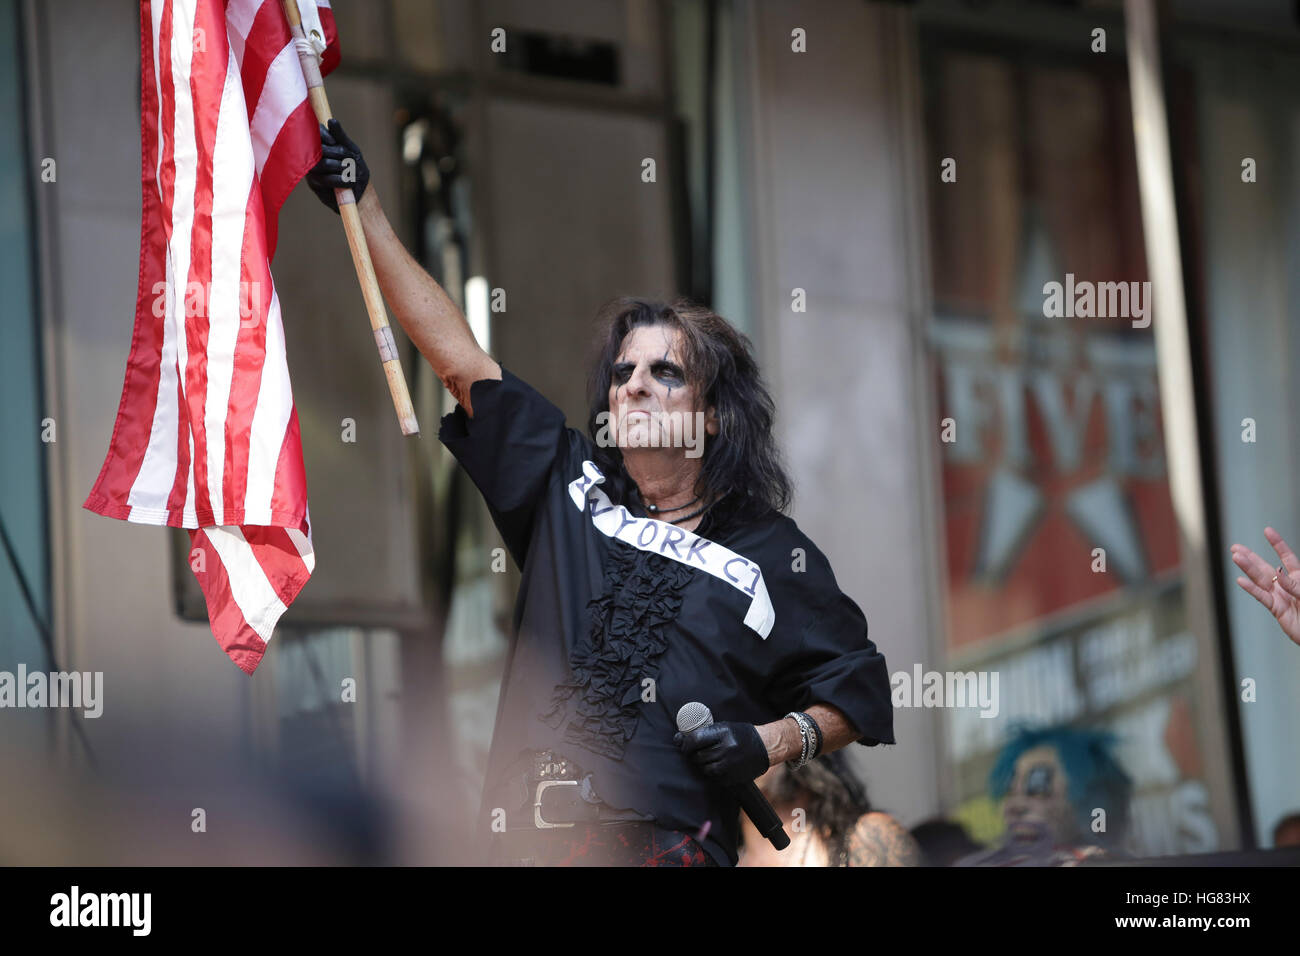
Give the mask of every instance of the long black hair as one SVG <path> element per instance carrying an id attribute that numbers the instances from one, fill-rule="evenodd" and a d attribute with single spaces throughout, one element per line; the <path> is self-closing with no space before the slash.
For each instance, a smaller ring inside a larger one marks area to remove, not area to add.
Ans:
<path id="1" fill-rule="evenodd" d="M 873 811 L 864 784 L 850 765 L 842 749 L 819 756 L 797 772 L 791 771 L 786 764 L 780 764 L 772 780 L 763 786 L 763 793 L 774 804 L 789 804 L 802 801 L 807 814 L 807 825 L 826 843 L 831 861 L 839 860 L 847 854 L 850 841 L 861 817 Z"/>
<path id="2" fill-rule="evenodd" d="M 702 408 L 715 407 L 720 434 L 706 438 L 695 493 L 703 496 L 726 495 L 725 515 L 741 521 L 773 511 L 784 512 L 790 507 L 793 490 L 773 434 L 775 405 L 758 369 L 751 341 L 718 314 L 683 297 L 670 303 L 625 296 L 609 300 L 597 313 L 598 335 L 589 383 L 589 432 L 596 445 L 596 464 L 607 477 L 606 485 L 614 502 L 625 503 L 633 485 L 623 466 L 622 454 L 614 444 L 599 440 L 601 422 L 607 418 L 613 370 L 625 338 L 634 328 L 660 326 L 680 330 L 684 374 L 703 399 Z"/>

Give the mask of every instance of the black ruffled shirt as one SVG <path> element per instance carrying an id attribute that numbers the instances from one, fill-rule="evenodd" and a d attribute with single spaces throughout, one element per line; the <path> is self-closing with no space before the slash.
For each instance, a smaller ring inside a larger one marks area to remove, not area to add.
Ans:
<path id="1" fill-rule="evenodd" d="M 677 710 L 688 701 L 704 702 L 717 720 L 765 724 L 818 702 L 833 705 L 847 715 L 866 746 L 894 742 L 890 686 L 885 660 L 867 635 L 867 622 L 857 605 L 839 589 L 827 559 L 790 518 L 772 510 L 756 521 L 728 521 L 711 511 L 679 548 L 681 529 L 651 520 L 631 501 L 626 510 L 597 490 L 611 485 L 591 481 L 596 457 L 591 438 L 568 426 L 558 408 L 503 367 L 501 380 L 483 379 L 471 385 L 472 419 L 460 406 L 443 418 L 439 436 L 482 493 L 504 544 L 522 571 L 510 656 L 504 677 L 485 783 L 482 822 L 486 833 L 497 808 L 505 809 L 510 828 L 531 821 L 531 797 L 522 793 L 517 773 L 524 752 L 549 750 L 589 772 L 597 796 L 610 807 L 635 811 L 667 828 L 694 833 L 710 822 L 704 848 L 723 866 L 737 863 L 738 803 L 725 789 L 711 786 L 673 743 Z M 621 525 L 641 531 L 641 548 L 609 532 Z"/>

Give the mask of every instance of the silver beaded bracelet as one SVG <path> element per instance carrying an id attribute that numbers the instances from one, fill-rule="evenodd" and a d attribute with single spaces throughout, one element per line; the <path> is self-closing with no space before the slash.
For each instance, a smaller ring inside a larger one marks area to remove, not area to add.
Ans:
<path id="1" fill-rule="evenodd" d="M 795 760 L 787 761 L 791 770 L 798 770 L 805 766 L 816 754 L 819 749 L 818 742 L 819 734 L 809 717 L 799 712 L 790 712 L 785 716 L 795 719 L 800 731 L 802 744 L 800 756 Z"/>

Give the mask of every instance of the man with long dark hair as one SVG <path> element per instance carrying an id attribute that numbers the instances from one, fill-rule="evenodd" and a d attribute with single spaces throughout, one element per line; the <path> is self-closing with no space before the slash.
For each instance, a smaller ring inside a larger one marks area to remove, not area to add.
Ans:
<path id="1" fill-rule="evenodd" d="M 479 488 L 509 552 L 522 570 L 515 638 L 502 689 L 479 821 L 495 862 L 533 864 L 733 865 L 738 859 L 736 790 L 785 760 L 799 765 L 851 743 L 894 743 L 888 674 L 859 609 L 839 588 L 825 557 L 785 514 L 792 490 L 772 437 L 774 410 L 747 339 L 718 315 L 693 303 L 616 298 L 602 310 L 599 354 L 591 375 L 590 435 L 567 427 L 559 409 L 481 350 L 456 306 L 398 242 L 368 181 L 361 152 L 336 125 L 322 132 L 324 156 L 307 181 L 329 206 L 336 186 L 353 188 L 383 293 L 404 329 L 460 405 L 443 420 L 440 437 Z M 674 725 L 678 707 L 697 700 L 711 708 L 716 722 L 682 735 Z"/>

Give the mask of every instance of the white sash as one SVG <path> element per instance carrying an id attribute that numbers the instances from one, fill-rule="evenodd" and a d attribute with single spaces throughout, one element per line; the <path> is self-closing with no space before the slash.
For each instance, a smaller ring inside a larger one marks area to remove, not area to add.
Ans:
<path id="1" fill-rule="evenodd" d="M 759 565 L 712 541 L 660 520 L 633 516 L 623 505 L 615 506 L 598 486 L 607 479 L 594 463 L 588 460 L 583 462 L 583 476 L 569 483 L 569 494 L 578 510 L 588 510 L 588 498 L 592 503 L 590 509 L 593 524 L 601 533 L 644 551 L 659 554 L 704 571 L 722 580 L 751 597 L 750 606 L 743 622 L 765 640 L 776 620 Z"/>

